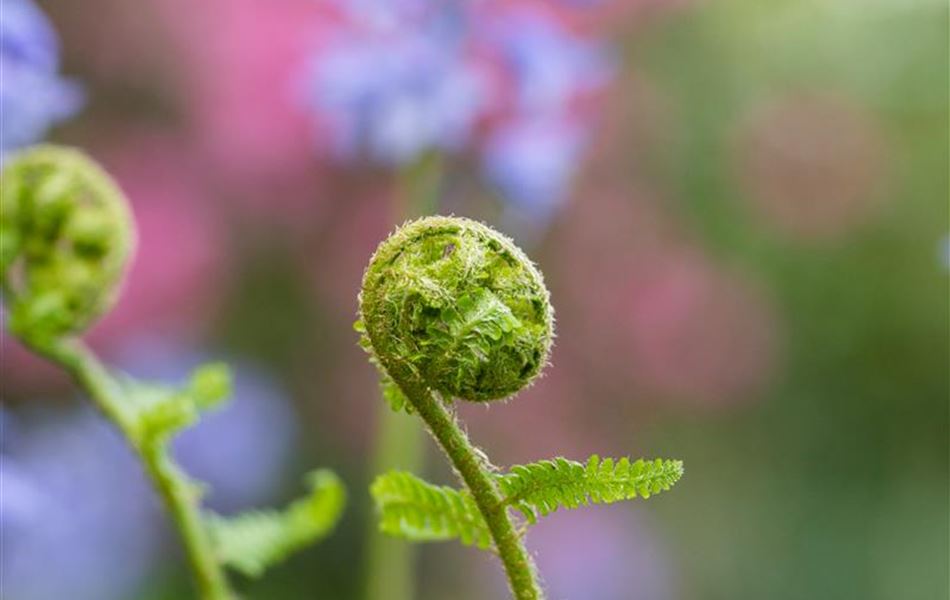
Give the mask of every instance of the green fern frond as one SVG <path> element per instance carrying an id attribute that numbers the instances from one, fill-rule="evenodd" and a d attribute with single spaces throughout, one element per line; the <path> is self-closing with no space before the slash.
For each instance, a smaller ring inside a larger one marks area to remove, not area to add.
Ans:
<path id="1" fill-rule="evenodd" d="M 407 472 L 391 471 L 376 478 L 371 487 L 371 492 L 381 516 L 380 530 L 390 535 L 414 541 L 439 541 L 457 538 L 464 544 L 486 549 L 491 546 L 491 537 L 486 524 L 469 493 L 444 486 L 437 486 L 424 481 Z"/>
<path id="2" fill-rule="evenodd" d="M 258 577 L 268 567 L 282 560 L 297 550 L 329 534 L 338 522 L 345 503 L 345 489 L 337 476 L 328 470 L 319 470 L 308 474 L 307 479 L 311 490 L 308 496 L 294 502 L 283 511 L 254 511 L 228 518 L 212 514 L 207 517 L 207 522 L 219 561 L 251 577 Z"/>
<path id="3" fill-rule="evenodd" d="M 536 522 L 538 515 L 545 516 L 553 512 L 559 507 L 572 508 L 590 504 L 604 504 L 641 497 L 645 498 L 670 488 L 683 474 L 683 465 L 681 461 L 656 459 L 651 461 L 622 459 L 615 461 L 610 458 L 602 459 L 595 454 L 588 461 L 586 465 L 559 457 L 530 464 L 513 466 L 507 474 L 496 476 L 507 504 L 516 508 L 532 523 Z"/>
<path id="4" fill-rule="evenodd" d="M 127 401 L 119 406 L 122 418 L 136 443 L 147 446 L 163 442 L 177 432 L 194 424 L 198 421 L 201 412 L 212 409 L 224 402 L 230 394 L 232 376 L 229 368 L 222 363 L 210 363 L 195 368 L 185 386 L 177 387 L 137 380 L 127 376 L 120 376 L 117 381 Z"/>

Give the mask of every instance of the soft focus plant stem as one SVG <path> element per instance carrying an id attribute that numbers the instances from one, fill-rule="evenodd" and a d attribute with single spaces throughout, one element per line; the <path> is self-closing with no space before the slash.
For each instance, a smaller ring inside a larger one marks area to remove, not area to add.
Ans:
<path id="1" fill-rule="evenodd" d="M 413 546 L 381 534 L 372 526 L 367 541 L 367 555 L 365 600 L 413 600 L 417 597 L 414 571 L 418 550 Z M 422 430 L 417 420 L 403 412 L 393 412 L 386 402 L 380 402 L 377 417 L 376 443 L 370 473 L 378 473 L 396 469 L 419 473 L 424 468 L 425 458 Z M 403 170 L 399 178 L 394 210 L 394 221 L 398 222 L 436 212 L 442 174 L 442 156 L 435 151 L 424 155 Z M 371 514 L 368 522 L 375 522 L 375 517 Z"/>
<path id="2" fill-rule="evenodd" d="M 543 593 L 537 578 L 536 568 L 513 524 L 503 498 L 488 469 L 443 401 L 423 386 L 401 386 L 415 409 L 425 422 L 436 439 L 465 483 L 488 526 L 496 549 L 505 569 L 513 596 L 517 600 L 543 600 Z"/>
<path id="3" fill-rule="evenodd" d="M 124 397 L 122 386 L 86 346 L 76 340 L 65 339 L 46 343 L 30 343 L 31 348 L 66 370 L 89 395 L 99 409 L 123 434 L 129 444 L 141 459 L 148 474 L 161 495 L 181 536 L 201 600 L 236 600 L 237 596 L 230 589 L 223 568 L 215 556 L 209 535 L 202 521 L 200 505 L 201 489 L 169 459 L 167 441 L 140 441 L 128 414 L 128 399 Z"/>
<path id="4" fill-rule="evenodd" d="M 397 207 L 395 212 L 396 220 L 401 221 L 437 213 L 442 184 L 444 158 L 440 152 L 431 151 L 422 155 L 414 162 L 405 167 L 400 174 L 398 181 Z"/>
<path id="5" fill-rule="evenodd" d="M 418 552 L 415 546 L 407 544 L 402 540 L 382 535 L 374 525 L 370 525 L 370 531 L 367 541 L 367 569 L 365 594 L 366 600 L 416 600 L 415 565 Z M 424 464 L 424 437 L 419 423 L 414 417 L 403 412 L 393 412 L 385 402 L 380 402 L 377 421 L 377 429 L 371 473 L 385 472 L 392 469 L 417 470 Z M 368 523 L 375 523 L 375 515 L 369 514 Z"/>

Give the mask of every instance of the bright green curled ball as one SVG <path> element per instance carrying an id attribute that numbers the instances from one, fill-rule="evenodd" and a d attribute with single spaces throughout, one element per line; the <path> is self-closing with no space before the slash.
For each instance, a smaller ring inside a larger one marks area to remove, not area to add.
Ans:
<path id="1" fill-rule="evenodd" d="M 480 402 L 508 397 L 532 383 L 547 362 L 553 338 L 553 310 L 541 274 L 521 250 L 507 237 L 480 223 L 468 219 L 451 217 L 428 217 L 405 224 L 380 245 L 365 272 L 360 300 L 361 320 L 373 354 L 391 378 L 403 388 L 420 385 L 448 397 Z"/>
<path id="2" fill-rule="evenodd" d="M 101 168 L 84 154 L 76 150 L 54 146 L 36 146 L 5 159 L 0 180 L 0 274 L 10 330 L 21 338 L 41 341 L 81 332 L 113 305 L 123 278 L 126 266 L 134 247 L 134 228 L 126 200 L 117 186 Z"/>

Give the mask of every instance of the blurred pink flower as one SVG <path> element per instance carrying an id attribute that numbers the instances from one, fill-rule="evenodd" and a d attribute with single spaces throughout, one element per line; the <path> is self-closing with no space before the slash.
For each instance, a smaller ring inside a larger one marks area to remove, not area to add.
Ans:
<path id="1" fill-rule="evenodd" d="M 583 365 L 579 372 L 600 393 L 619 394 L 626 398 L 709 406 L 722 406 L 752 398 L 766 386 L 775 363 L 777 348 L 777 321 L 765 295 L 744 275 L 715 266 L 656 206 L 656 200 L 643 192 L 625 197 L 612 193 L 590 194 L 583 210 L 573 211 L 557 247 L 564 250 L 555 260 L 564 270 L 552 276 L 553 293 L 559 300 L 559 339 L 569 364 Z M 584 350 L 596 347 L 595 354 Z"/>
<path id="2" fill-rule="evenodd" d="M 265 4 L 252 0 L 207 0 L 197 3 L 180 0 L 155 0 L 178 47 L 181 63 L 185 69 L 192 123 L 201 145 L 216 165 L 237 176 L 272 175 L 306 166 L 313 153 L 310 124 L 295 95 L 294 82 L 316 34 L 318 3 L 311 0 L 271 0 Z"/>
<path id="3" fill-rule="evenodd" d="M 725 405 L 752 398 L 764 388 L 774 367 L 776 335 L 775 317 L 762 292 L 740 274 L 716 268 L 694 249 L 669 253 L 628 283 L 628 312 L 622 322 L 631 335 L 631 366 L 643 385 L 660 396 L 671 400 L 712 405 Z"/>
<path id="4" fill-rule="evenodd" d="M 819 94 L 795 94 L 779 98 L 753 110 L 739 128 L 735 157 L 740 182 L 752 207 L 769 225 L 791 236 L 806 239 L 824 239 L 842 236 L 870 218 L 882 197 L 881 188 L 886 181 L 884 145 L 873 117 L 847 100 Z"/>
<path id="5" fill-rule="evenodd" d="M 200 338 L 227 291 L 230 271 L 226 239 L 185 146 L 179 139 L 145 133 L 109 143 L 94 153 L 118 182 L 131 202 L 138 232 L 137 250 L 118 303 L 91 331 L 90 338 L 95 345 L 108 349 L 114 342 L 135 334 L 160 333 L 167 337 L 182 339 Z"/>
<path id="6" fill-rule="evenodd" d="M 324 35 L 322 31 L 333 19 L 329 8 L 311 0 L 273 0 L 264 4 L 250 0 L 208 0 L 197 4 L 183 0 L 152 0 L 163 20 L 183 73 L 185 118 L 205 174 L 229 200 L 250 211 L 258 227 L 263 220 L 301 229 L 319 216 L 328 198 L 323 187 L 313 124 L 305 107 L 300 78 L 311 49 Z"/>
<path id="7" fill-rule="evenodd" d="M 347 198 L 346 207 L 335 211 L 335 220 L 326 230 L 314 235 L 307 249 L 300 255 L 306 262 L 300 268 L 311 276 L 315 291 L 322 300 L 342 318 L 355 320 L 358 294 L 361 288 L 363 271 L 377 245 L 391 232 L 393 222 L 399 218 L 393 215 L 395 202 L 393 196 L 397 192 L 387 176 L 380 181 L 363 184 L 352 182 L 339 186 L 340 195 Z M 313 256 L 325 257 L 319 261 L 312 261 Z"/>

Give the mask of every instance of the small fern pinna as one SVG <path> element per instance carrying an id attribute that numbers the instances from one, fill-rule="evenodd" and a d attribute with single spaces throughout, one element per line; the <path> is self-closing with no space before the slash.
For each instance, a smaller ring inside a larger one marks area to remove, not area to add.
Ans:
<path id="1" fill-rule="evenodd" d="M 365 273 L 360 298 L 360 320 L 355 324 L 363 345 L 380 371 L 384 396 L 393 409 L 419 414 L 465 484 L 462 489 L 430 484 L 410 473 L 394 471 L 380 475 L 370 488 L 380 514 L 382 532 L 414 541 L 455 540 L 496 552 L 505 569 L 513 596 L 518 600 L 538 600 L 544 596 L 533 561 L 525 548 L 523 533 L 527 526 L 557 509 L 646 497 L 670 488 L 684 472 L 681 461 L 589 458 L 584 464 L 562 458 L 515 466 L 502 473 L 471 443 L 457 421 L 451 403 L 456 399 L 478 402 L 507 398 L 529 385 L 546 365 L 553 338 L 553 309 L 540 272 L 511 240 L 479 222 L 453 217 L 429 217 L 405 224 L 379 246 Z"/>
<path id="2" fill-rule="evenodd" d="M 335 474 L 321 469 L 308 475 L 310 494 L 281 511 L 256 511 L 232 517 L 218 516 L 201 507 L 204 485 L 188 477 L 173 461 L 168 447 L 173 436 L 198 421 L 201 413 L 218 407 L 230 393 L 230 373 L 222 363 L 197 367 L 189 381 L 178 387 L 137 380 L 103 365 L 79 337 L 96 319 L 112 308 L 134 249 L 135 233 L 128 203 L 110 177 L 80 151 L 54 146 L 40 146 L 4 158 L 0 190 L 0 276 L 8 330 L 30 349 L 65 369 L 120 431 L 140 459 L 179 530 L 201 600 L 232 600 L 236 598 L 225 572 L 225 566 L 252 577 L 298 549 L 328 534 L 334 527 L 345 503 L 345 491 Z"/>

